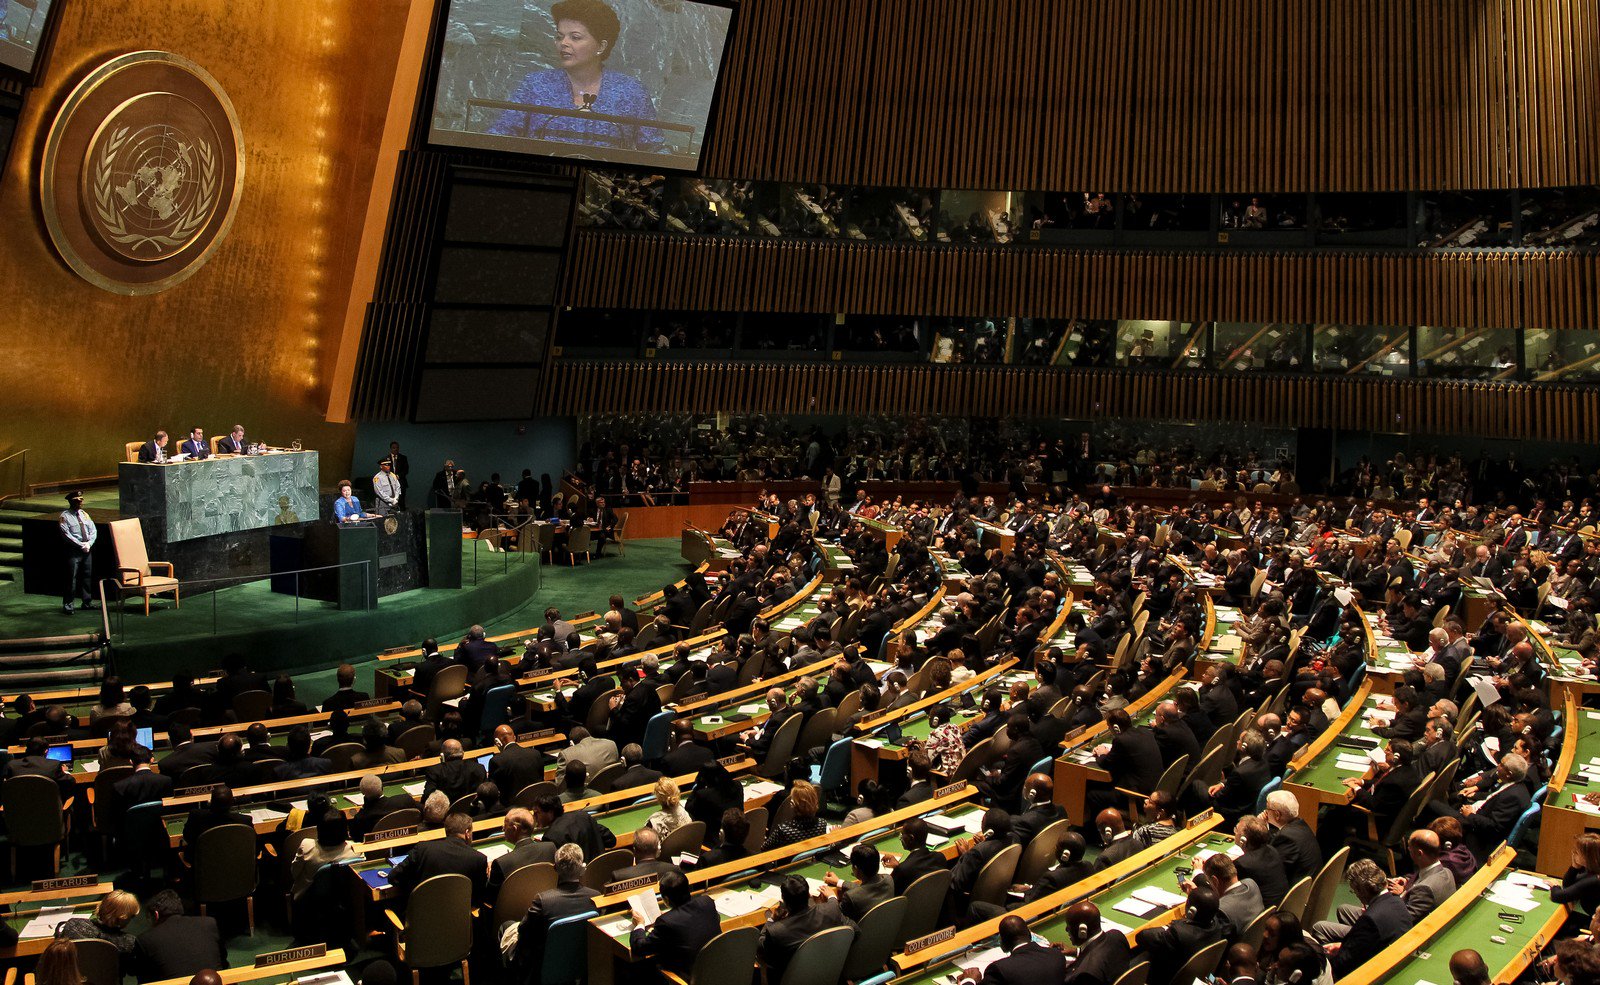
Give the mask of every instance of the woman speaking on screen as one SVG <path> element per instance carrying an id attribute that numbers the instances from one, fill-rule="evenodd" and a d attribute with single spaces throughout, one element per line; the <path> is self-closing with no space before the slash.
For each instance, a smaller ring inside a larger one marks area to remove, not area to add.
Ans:
<path id="1" fill-rule="evenodd" d="M 556 29 L 556 57 L 559 67 L 530 73 L 509 97 L 508 102 L 581 111 L 575 115 L 549 115 L 520 110 L 507 110 L 487 132 L 648 152 L 660 152 L 663 142 L 659 129 L 612 122 L 588 114 L 655 120 L 652 98 L 636 78 L 604 69 L 615 48 L 622 28 L 617 13 L 603 0 L 559 0 L 550 10 Z"/>

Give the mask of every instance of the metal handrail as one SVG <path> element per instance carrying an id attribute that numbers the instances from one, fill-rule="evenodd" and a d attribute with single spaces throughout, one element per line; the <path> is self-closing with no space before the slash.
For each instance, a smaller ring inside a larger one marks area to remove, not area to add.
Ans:
<path id="1" fill-rule="evenodd" d="M 0 500 L 14 496 L 24 496 L 28 493 L 26 456 L 30 449 L 22 448 L 9 454 L 0 459 L 0 466 L 4 466 L 8 462 L 18 457 L 22 457 L 20 480 L 15 492 L 8 492 L 0 495 Z"/>
<path id="2" fill-rule="evenodd" d="M 227 582 L 244 583 L 293 576 L 296 584 L 294 599 L 297 620 L 301 598 L 300 589 L 300 575 L 339 569 L 346 567 L 360 566 L 370 570 L 372 561 L 364 559 L 328 565 L 259 574 L 179 581 L 180 586 L 206 585 Z M 107 609 L 103 592 L 105 583 L 110 582 L 117 590 L 117 595 L 120 632 L 125 633 L 125 609 L 121 604 L 123 600 L 122 583 L 116 579 L 101 579 L 102 595 L 102 613 Z M 213 612 L 213 626 L 216 627 L 216 593 L 212 592 Z M 107 646 L 111 644 L 108 616 L 103 616 L 107 633 Z M 364 590 L 371 593 L 370 579 L 364 579 Z M 374 601 L 368 593 L 367 608 L 371 608 Z"/>

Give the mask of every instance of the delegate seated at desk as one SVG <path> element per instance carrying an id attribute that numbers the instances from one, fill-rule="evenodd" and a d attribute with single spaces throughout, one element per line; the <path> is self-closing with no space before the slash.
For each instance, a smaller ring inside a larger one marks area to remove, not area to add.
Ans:
<path id="1" fill-rule="evenodd" d="M 180 447 L 180 452 L 185 455 L 191 460 L 202 460 L 210 457 L 210 448 L 204 437 L 204 432 L 202 428 L 197 427 L 191 430 L 189 439 L 183 442 Z"/>
<path id="2" fill-rule="evenodd" d="M 349 480 L 342 480 L 339 484 L 339 498 L 334 501 L 334 512 L 337 522 L 351 522 L 367 519 L 371 516 L 364 511 L 358 499 L 353 494 L 353 487 Z"/>

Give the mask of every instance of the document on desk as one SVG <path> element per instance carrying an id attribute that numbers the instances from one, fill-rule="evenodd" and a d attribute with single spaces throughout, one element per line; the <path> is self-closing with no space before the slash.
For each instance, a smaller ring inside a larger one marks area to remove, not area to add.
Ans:
<path id="1" fill-rule="evenodd" d="M 639 914 L 642 919 L 642 926 L 647 928 L 652 926 L 659 917 L 661 912 L 655 889 L 647 889 L 628 897 L 628 903 L 631 911 Z"/>
<path id="2" fill-rule="evenodd" d="M 1131 915 L 1142 920 L 1151 916 L 1165 908 L 1156 904 L 1147 902 L 1135 896 L 1131 896 L 1113 905 L 1114 910 Z"/>
<path id="3" fill-rule="evenodd" d="M 1134 891 L 1133 897 L 1165 909 L 1170 909 L 1186 902 L 1185 896 L 1154 886 L 1146 886 Z"/>
<path id="4" fill-rule="evenodd" d="M 77 915 L 72 906 L 44 907 L 21 928 L 19 936 L 23 939 L 29 939 L 53 936 L 59 926 Z"/>
<path id="5" fill-rule="evenodd" d="M 402 785 L 402 790 L 413 797 L 421 797 L 426 786 L 426 781 Z"/>
<path id="6" fill-rule="evenodd" d="M 783 791 L 784 787 L 772 781 L 761 780 L 750 784 L 745 787 L 745 800 L 747 801 L 765 796 L 773 796 Z"/>

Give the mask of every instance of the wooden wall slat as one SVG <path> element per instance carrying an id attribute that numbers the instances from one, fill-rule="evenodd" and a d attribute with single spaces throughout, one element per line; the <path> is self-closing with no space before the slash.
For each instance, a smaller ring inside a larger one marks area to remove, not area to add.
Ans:
<path id="1" fill-rule="evenodd" d="M 720 117 L 704 149 L 704 169 L 715 177 L 950 188 L 1168 192 L 1350 191 L 1525 187 L 1600 183 L 1600 58 L 1600 10 L 1594 0 L 1321 0 L 1235 0 L 1202 5 L 1155 0 L 745 0 L 725 64 Z"/>
<path id="2" fill-rule="evenodd" d="M 562 299 L 567 306 L 628 309 L 900 314 L 923 316 L 1043 317 L 1445 326 L 1467 328 L 1590 328 L 1600 325 L 1600 254 L 1574 252 L 1378 254 L 1343 251 L 1301 252 L 1127 251 L 994 247 L 921 247 L 902 244 L 755 240 L 582 230 L 573 240 Z"/>

